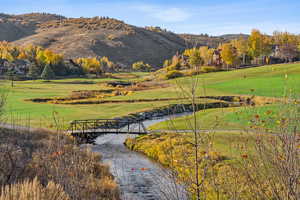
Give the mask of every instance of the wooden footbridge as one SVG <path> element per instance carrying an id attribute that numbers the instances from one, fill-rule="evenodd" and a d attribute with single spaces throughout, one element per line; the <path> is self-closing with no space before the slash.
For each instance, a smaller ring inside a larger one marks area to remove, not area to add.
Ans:
<path id="1" fill-rule="evenodd" d="M 138 135 L 143 134 L 147 134 L 147 130 L 142 121 L 135 120 L 113 119 L 90 119 L 86 120 L 75 120 L 70 123 L 70 126 L 68 132 L 69 133 L 74 136 L 85 137 L 93 137 L 105 134 L 136 134 Z"/>

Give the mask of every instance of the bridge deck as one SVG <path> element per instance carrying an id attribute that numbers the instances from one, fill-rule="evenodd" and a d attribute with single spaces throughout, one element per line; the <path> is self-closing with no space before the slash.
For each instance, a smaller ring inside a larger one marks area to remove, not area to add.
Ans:
<path id="1" fill-rule="evenodd" d="M 131 134 L 136 135 L 147 134 L 147 130 L 144 125 L 142 121 L 127 120 L 107 119 L 93 119 L 89 120 L 76 120 L 70 123 L 70 127 L 67 133 L 81 137 L 85 137 L 84 135 L 88 136 L 88 135 L 92 136 L 106 134 Z"/>
<path id="2" fill-rule="evenodd" d="M 97 131 L 91 130 L 87 130 L 83 131 L 77 130 L 75 131 L 67 131 L 67 133 L 76 135 L 77 134 L 100 134 L 98 135 L 103 134 L 130 134 L 139 135 L 146 134 L 146 132 L 130 131 L 131 132 L 123 131 L 106 131 L 98 130 L 100 131 L 95 130 Z"/>

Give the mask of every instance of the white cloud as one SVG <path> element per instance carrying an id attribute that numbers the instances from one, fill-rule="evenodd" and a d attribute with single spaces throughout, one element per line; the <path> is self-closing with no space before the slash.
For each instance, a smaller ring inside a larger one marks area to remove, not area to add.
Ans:
<path id="1" fill-rule="evenodd" d="M 166 22 L 181 22 L 186 20 L 190 18 L 191 16 L 191 14 L 187 11 L 181 8 L 173 7 L 167 7 L 148 5 L 138 5 L 140 6 L 135 6 L 133 7 L 139 11 L 140 11 L 153 18 L 155 18 L 161 21 Z"/>

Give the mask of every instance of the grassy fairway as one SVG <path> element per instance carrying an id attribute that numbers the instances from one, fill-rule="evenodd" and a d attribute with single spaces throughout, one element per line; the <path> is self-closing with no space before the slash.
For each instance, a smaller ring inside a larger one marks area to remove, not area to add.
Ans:
<path id="1" fill-rule="evenodd" d="M 60 96 L 65 96 L 71 93 L 71 91 L 78 90 L 98 90 L 102 87 L 97 83 L 114 80 L 120 80 L 118 79 L 66 79 L 62 80 L 57 80 L 49 82 L 39 81 L 21 81 L 15 82 L 15 88 L 10 88 L 10 82 L 6 81 L 2 81 L 2 88 L 8 91 L 7 94 L 6 118 L 10 123 L 12 118 L 19 124 L 27 124 L 30 118 L 31 125 L 36 126 L 49 127 L 53 122 L 53 112 L 58 113 L 58 117 L 62 120 L 66 122 L 76 119 L 101 118 L 109 118 L 127 114 L 133 112 L 135 112 L 159 106 L 167 105 L 168 102 L 139 103 L 131 104 L 116 104 L 94 105 L 61 105 L 41 103 L 33 103 L 29 101 L 25 101 L 24 99 Z M 125 80 L 137 80 L 134 76 L 133 79 L 122 79 Z"/>
<path id="2" fill-rule="evenodd" d="M 2 87 L 8 90 L 8 96 L 6 108 L 6 114 L 7 118 L 11 118 L 11 112 L 17 118 L 23 119 L 17 123 L 27 123 L 28 119 L 31 118 L 31 125 L 35 126 L 44 125 L 43 123 L 51 124 L 53 111 L 57 112 L 59 117 L 66 122 L 76 119 L 101 118 L 108 118 L 115 117 L 143 110 L 166 105 L 174 102 L 123 103 L 115 104 L 85 105 L 64 105 L 40 103 L 35 103 L 24 101 L 26 99 L 48 97 L 62 97 L 67 95 L 76 90 L 99 90 L 103 87 L 98 83 L 114 80 L 140 80 L 148 74 L 146 73 L 133 73 L 131 74 L 118 74 L 116 78 L 96 79 L 86 79 L 82 78 L 57 80 L 49 82 L 39 81 L 21 81 L 15 82 L 15 87 L 10 89 L 10 82 L 6 81 L 2 81 Z M 286 91 L 292 89 L 294 94 L 300 94 L 300 88 L 295 86 L 300 85 L 300 64 L 287 64 L 285 65 L 267 66 L 226 72 L 222 72 L 203 74 L 198 76 L 199 80 L 198 95 L 214 95 L 245 94 L 280 97 Z M 182 93 L 179 89 L 178 85 L 188 89 L 191 82 L 190 76 L 169 81 L 160 81 L 165 87 L 159 87 L 148 90 L 134 92 L 133 94 L 126 96 L 107 97 L 104 99 L 114 99 L 118 100 L 135 99 L 172 98 L 181 97 Z M 226 119 L 232 128 L 238 128 L 245 125 L 246 123 L 234 118 L 235 115 L 232 109 L 215 109 L 204 111 L 199 113 L 204 128 L 215 125 L 215 117 L 217 116 L 221 119 Z M 183 123 L 179 118 L 176 122 L 178 127 L 183 127 Z M 220 120 L 224 127 L 228 123 Z M 165 128 L 166 124 L 157 126 L 160 128 Z M 240 124 L 235 123 L 241 121 Z"/>
<path id="3" fill-rule="evenodd" d="M 289 64 L 273 65 L 239 70 L 226 72 L 221 72 L 205 74 L 198 76 L 200 85 L 198 92 L 203 95 L 204 92 L 207 95 L 241 94 L 255 95 L 259 96 L 282 97 L 285 92 L 290 92 L 290 89 L 296 95 L 300 93 L 300 88 L 296 86 L 300 85 L 300 64 L 299 63 L 295 64 Z M 187 87 L 190 85 L 191 80 L 186 78 L 182 78 L 175 81 Z"/>
<path id="4" fill-rule="evenodd" d="M 254 119 L 257 114 L 261 118 L 267 120 L 270 116 L 269 112 L 271 112 L 272 116 L 277 115 L 284 115 L 280 111 L 283 105 L 278 105 L 274 105 L 254 107 L 240 107 L 212 109 L 205 110 L 197 112 L 196 116 L 198 123 L 198 128 L 212 130 L 212 129 L 223 130 L 245 130 L 251 126 L 250 121 Z M 193 120 L 193 116 L 187 116 L 183 117 L 174 118 L 167 121 L 161 122 L 150 127 L 151 130 L 175 130 L 173 129 L 182 130 L 188 130 L 192 129 Z M 270 123 L 268 126 L 272 126 Z"/>

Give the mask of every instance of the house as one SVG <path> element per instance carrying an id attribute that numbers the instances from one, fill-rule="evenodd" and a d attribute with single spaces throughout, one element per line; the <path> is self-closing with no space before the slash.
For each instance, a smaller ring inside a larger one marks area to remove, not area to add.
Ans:
<path id="1" fill-rule="evenodd" d="M 222 62 L 221 50 L 222 51 L 221 49 L 216 49 L 213 53 L 213 64 L 216 66 L 222 66 L 223 63 Z"/>
<path id="2" fill-rule="evenodd" d="M 0 59 L 0 75 L 5 75 L 6 72 L 12 70 L 14 71 L 16 75 L 25 76 L 28 71 L 31 63 L 27 60 L 19 60 L 19 59 L 12 62 L 7 61 L 9 60 L 4 59 Z"/>

